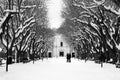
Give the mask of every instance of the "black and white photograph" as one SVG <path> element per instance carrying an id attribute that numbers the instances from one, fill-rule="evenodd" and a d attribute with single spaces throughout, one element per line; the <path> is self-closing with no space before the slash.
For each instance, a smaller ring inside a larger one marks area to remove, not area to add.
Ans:
<path id="1" fill-rule="evenodd" d="M 120 0 L 0 0 L 0 80 L 120 80 Z"/>

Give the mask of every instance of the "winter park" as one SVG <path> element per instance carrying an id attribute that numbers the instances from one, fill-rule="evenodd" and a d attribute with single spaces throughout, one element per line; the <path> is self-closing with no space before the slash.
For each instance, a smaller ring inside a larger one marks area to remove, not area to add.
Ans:
<path id="1" fill-rule="evenodd" d="M 120 0 L 0 0 L 0 80 L 120 80 Z"/>

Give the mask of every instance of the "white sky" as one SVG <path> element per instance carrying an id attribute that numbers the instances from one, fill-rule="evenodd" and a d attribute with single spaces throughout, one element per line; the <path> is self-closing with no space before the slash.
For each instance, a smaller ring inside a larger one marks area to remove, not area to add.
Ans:
<path id="1" fill-rule="evenodd" d="M 65 19 L 61 17 L 62 13 L 61 10 L 62 12 L 63 5 L 64 5 L 62 0 L 49 0 L 47 3 L 48 12 L 49 26 L 52 30 L 53 29 L 55 28 L 56 29 L 60 27 L 64 20 Z"/>

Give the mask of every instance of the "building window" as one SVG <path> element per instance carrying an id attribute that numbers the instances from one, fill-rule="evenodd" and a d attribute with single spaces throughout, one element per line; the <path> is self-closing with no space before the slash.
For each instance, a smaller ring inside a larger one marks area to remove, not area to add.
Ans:
<path id="1" fill-rule="evenodd" d="M 63 46 L 63 42 L 61 42 L 60 44 L 61 48 Z"/>

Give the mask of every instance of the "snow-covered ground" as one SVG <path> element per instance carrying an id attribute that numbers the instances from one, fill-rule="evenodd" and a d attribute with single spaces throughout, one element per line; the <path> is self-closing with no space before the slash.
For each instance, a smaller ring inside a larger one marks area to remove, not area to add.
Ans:
<path id="1" fill-rule="evenodd" d="M 91 61 L 87 61 L 85 64 L 85 61 L 81 60 L 78 61 L 77 59 L 72 59 L 72 62 L 70 63 L 66 63 L 66 59 L 64 58 L 53 58 L 49 59 L 46 59 L 42 61 L 40 60 L 35 62 L 35 64 L 32 63 L 32 62 L 24 64 L 22 63 L 18 63 L 10 65 L 9 66 L 9 71 L 7 72 L 5 72 L 5 65 L 0 66 L 0 80 L 120 80 L 120 69 L 116 68 L 115 69 L 115 65 L 109 64 L 104 64 L 103 68 L 100 67 L 100 64 L 95 64 L 95 63 Z"/>

